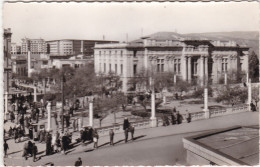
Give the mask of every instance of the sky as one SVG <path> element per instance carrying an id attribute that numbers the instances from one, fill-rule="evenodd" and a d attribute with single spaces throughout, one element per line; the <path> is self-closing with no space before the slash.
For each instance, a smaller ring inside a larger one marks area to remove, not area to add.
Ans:
<path id="1" fill-rule="evenodd" d="M 194 3 L 173 3 L 168 2 L 164 3 L 3 3 L 3 28 L 11 28 L 12 32 L 12 42 L 20 42 L 22 37 L 33 38 L 42 38 L 46 40 L 67 39 L 85 39 L 102 40 L 103 36 L 108 40 L 114 40 L 125 41 L 127 35 L 129 41 L 137 39 L 143 36 L 162 31 L 184 33 L 218 32 L 241 31 L 259 31 L 259 6 L 258 2 L 212 2 L 204 3 L 200 2 Z"/>

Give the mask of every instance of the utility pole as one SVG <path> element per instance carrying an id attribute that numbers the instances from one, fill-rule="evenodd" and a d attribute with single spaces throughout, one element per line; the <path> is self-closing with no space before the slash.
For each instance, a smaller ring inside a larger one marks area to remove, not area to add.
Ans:
<path id="1" fill-rule="evenodd" d="M 61 84 L 62 98 L 62 113 L 61 111 L 62 115 L 62 121 L 61 119 L 62 123 L 62 132 L 64 132 L 64 73 L 62 73 L 61 80 Z"/>

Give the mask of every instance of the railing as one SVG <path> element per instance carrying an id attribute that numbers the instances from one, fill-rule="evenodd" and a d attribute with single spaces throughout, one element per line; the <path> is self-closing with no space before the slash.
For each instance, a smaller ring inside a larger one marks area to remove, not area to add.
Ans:
<path id="1" fill-rule="evenodd" d="M 246 112 L 248 111 L 248 106 L 247 104 L 243 104 L 243 105 L 236 106 L 227 108 L 219 109 L 210 110 L 209 113 L 210 111 L 210 117 L 215 117 L 220 116 L 227 115 L 235 113 Z"/>

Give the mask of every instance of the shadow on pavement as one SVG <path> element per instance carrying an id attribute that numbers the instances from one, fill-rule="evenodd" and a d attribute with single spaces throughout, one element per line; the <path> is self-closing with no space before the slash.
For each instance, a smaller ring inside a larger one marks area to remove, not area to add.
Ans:
<path id="1" fill-rule="evenodd" d="M 83 152 L 90 152 L 95 150 L 93 149 L 88 149 Z"/>
<path id="2" fill-rule="evenodd" d="M 42 152 L 38 152 L 37 155 L 42 154 L 46 151 L 40 151 Z"/>
<path id="3" fill-rule="evenodd" d="M 64 154 L 66 155 L 71 152 L 76 150 L 74 149 L 68 151 Z"/>
<path id="4" fill-rule="evenodd" d="M 16 151 L 14 152 L 8 153 L 8 155 L 14 154 L 20 152 L 24 151 L 22 150 L 18 151 Z"/>
<path id="5" fill-rule="evenodd" d="M 132 139 L 135 140 L 145 137 L 147 135 L 143 135 L 135 137 Z"/>
<path id="6" fill-rule="evenodd" d="M 120 140 L 114 143 L 114 145 L 115 145 L 125 140 L 123 139 L 121 140 Z"/>
<path id="7" fill-rule="evenodd" d="M 99 148 L 103 146 L 107 145 L 111 142 L 106 142 L 108 143 L 105 143 L 97 147 Z"/>

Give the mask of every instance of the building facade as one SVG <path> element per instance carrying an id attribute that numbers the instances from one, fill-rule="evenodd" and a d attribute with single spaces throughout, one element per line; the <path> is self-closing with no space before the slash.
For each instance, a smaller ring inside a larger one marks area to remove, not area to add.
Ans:
<path id="1" fill-rule="evenodd" d="M 94 49 L 95 51 L 94 55 L 95 71 L 97 73 L 103 73 L 108 74 L 109 72 L 113 72 L 121 76 L 123 83 L 123 90 L 125 93 L 128 89 L 128 79 L 145 70 L 160 73 L 167 72 L 173 72 L 177 77 L 189 82 L 194 81 L 199 82 L 203 84 L 207 82 L 218 83 L 220 79 L 224 77 L 224 74 L 228 72 L 236 74 L 242 71 L 248 72 L 248 47 L 240 46 L 233 41 L 212 41 L 205 39 L 193 39 L 189 37 L 184 37 L 177 34 L 168 38 L 156 37 L 146 37 L 129 43 L 111 44 L 96 44 Z"/>
<path id="2" fill-rule="evenodd" d="M 21 46 L 19 46 L 15 43 L 11 43 L 11 54 L 21 54 Z"/>
<path id="3" fill-rule="evenodd" d="M 10 80 L 10 76 L 12 75 L 8 74 L 11 72 L 11 39 L 12 33 L 10 28 L 6 29 L 4 29 L 3 39 L 4 53 L 4 82 L 3 80 L 4 84 L 4 92 L 9 92 Z"/>
<path id="4" fill-rule="evenodd" d="M 23 54 L 27 54 L 29 50 L 33 54 L 46 54 L 47 52 L 47 44 L 44 39 L 34 39 L 24 38 L 22 39 L 21 52 Z"/>
<path id="5" fill-rule="evenodd" d="M 80 54 L 86 56 L 92 56 L 94 55 L 94 51 L 93 48 L 96 42 L 97 43 L 119 43 L 116 41 L 112 41 L 94 40 L 85 40 L 67 39 L 63 39 L 61 40 L 57 40 L 47 41 L 50 52 L 50 55 L 55 56 L 64 56 L 71 55 L 75 56 Z"/>

